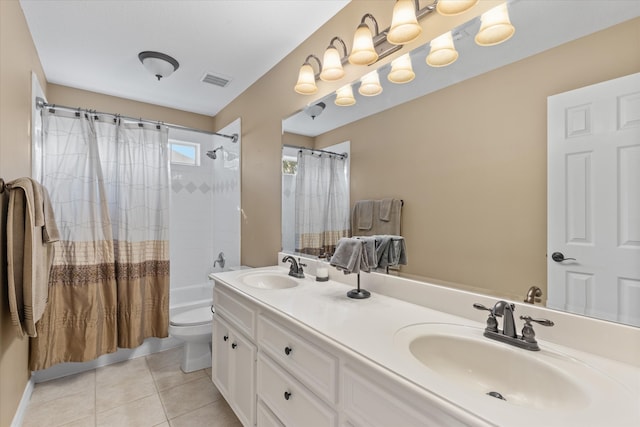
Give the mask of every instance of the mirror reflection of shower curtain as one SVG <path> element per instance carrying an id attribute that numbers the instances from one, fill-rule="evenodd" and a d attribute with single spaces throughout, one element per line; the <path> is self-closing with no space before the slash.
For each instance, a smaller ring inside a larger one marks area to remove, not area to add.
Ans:
<path id="1" fill-rule="evenodd" d="M 337 156 L 325 154 L 314 153 L 300 150 L 298 154 L 298 160 L 296 180 L 295 237 L 296 251 L 316 256 L 325 253 L 333 253 L 338 240 L 349 235 L 349 195 L 346 174 L 346 160 Z"/>
<path id="2" fill-rule="evenodd" d="M 35 176 L 49 191 L 61 237 L 56 246 L 49 284 L 49 301 L 45 312 L 37 327 L 37 337 L 31 339 L 29 369 L 38 370 L 63 362 L 80 362 L 94 359 L 102 354 L 116 351 L 118 347 L 137 347 L 147 336 L 166 337 L 168 325 L 169 254 L 168 250 L 169 174 L 167 129 L 149 125 L 114 124 L 112 116 L 104 119 L 57 109 L 55 113 L 45 109 L 43 115 L 42 171 L 34 171 Z"/>

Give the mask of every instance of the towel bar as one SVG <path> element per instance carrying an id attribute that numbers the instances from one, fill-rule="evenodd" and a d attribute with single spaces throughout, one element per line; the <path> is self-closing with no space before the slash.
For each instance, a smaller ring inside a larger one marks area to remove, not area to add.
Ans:
<path id="1" fill-rule="evenodd" d="M 11 188 L 11 184 L 5 182 L 3 178 L 0 178 L 0 193 L 2 193 L 6 190 L 10 190 Z"/>

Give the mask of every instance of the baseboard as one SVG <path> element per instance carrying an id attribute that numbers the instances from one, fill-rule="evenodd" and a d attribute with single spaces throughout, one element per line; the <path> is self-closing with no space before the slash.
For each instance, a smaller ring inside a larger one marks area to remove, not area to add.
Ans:
<path id="1" fill-rule="evenodd" d="M 23 423 L 24 418 L 34 387 L 35 382 L 31 377 L 27 382 L 21 399 L 11 424 L 11 427 L 21 427 Z"/>
<path id="2" fill-rule="evenodd" d="M 71 362 L 58 364 L 46 369 L 32 372 L 31 380 L 35 383 L 39 383 L 96 369 L 100 367 L 147 355 L 181 346 L 183 343 L 179 340 L 172 337 L 162 339 L 154 338 L 149 338 L 140 346 L 134 349 L 118 349 L 115 353 L 106 354 L 94 360 L 80 363 Z"/>

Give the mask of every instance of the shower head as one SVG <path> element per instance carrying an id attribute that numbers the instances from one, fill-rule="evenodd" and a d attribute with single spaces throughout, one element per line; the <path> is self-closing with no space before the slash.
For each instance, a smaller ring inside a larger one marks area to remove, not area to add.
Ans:
<path id="1" fill-rule="evenodd" d="M 217 157 L 216 151 L 224 149 L 223 148 L 223 146 L 220 146 L 214 149 L 215 150 L 207 151 L 206 154 L 207 156 L 212 159 L 215 160 Z"/>

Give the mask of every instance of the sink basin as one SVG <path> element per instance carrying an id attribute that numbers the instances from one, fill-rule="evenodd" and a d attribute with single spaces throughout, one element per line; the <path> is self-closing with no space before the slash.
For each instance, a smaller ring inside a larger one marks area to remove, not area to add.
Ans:
<path id="1" fill-rule="evenodd" d="M 450 324 L 416 324 L 399 330 L 395 337 L 396 344 L 409 353 L 414 362 L 438 375 L 449 384 L 479 396 L 485 395 L 488 400 L 543 410 L 554 409 L 562 410 L 584 408 L 592 404 L 593 384 L 601 390 L 619 390 L 621 385 L 591 367 L 563 354 L 544 350 L 536 353 L 484 338 L 482 328 Z"/>
<path id="2" fill-rule="evenodd" d="M 241 277 L 241 281 L 246 285 L 256 288 L 263 289 L 286 289 L 298 286 L 298 282 L 292 278 L 282 273 L 268 272 L 248 274 Z"/>

